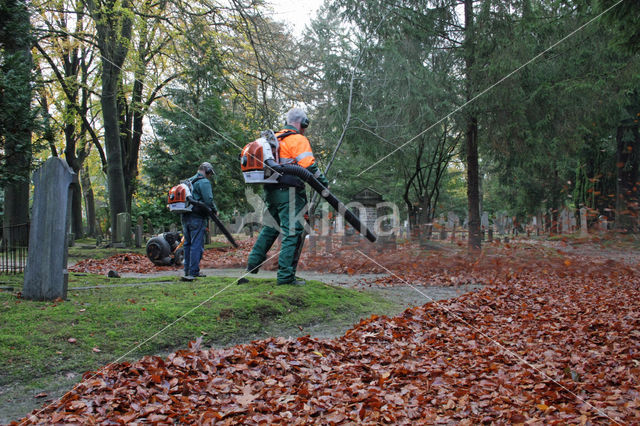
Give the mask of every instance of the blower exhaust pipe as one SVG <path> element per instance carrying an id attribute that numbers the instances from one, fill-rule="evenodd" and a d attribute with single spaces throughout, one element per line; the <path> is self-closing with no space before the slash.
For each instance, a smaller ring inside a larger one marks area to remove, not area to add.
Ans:
<path id="1" fill-rule="evenodd" d="M 340 214 L 344 217 L 346 221 L 363 235 L 371 242 L 375 242 L 377 240 L 377 236 L 370 230 L 341 202 L 325 187 L 315 178 L 315 176 L 306 169 L 300 166 L 288 164 L 282 166 L 283 174 L 292 175 L 300 178 L 306 182 Z"/>

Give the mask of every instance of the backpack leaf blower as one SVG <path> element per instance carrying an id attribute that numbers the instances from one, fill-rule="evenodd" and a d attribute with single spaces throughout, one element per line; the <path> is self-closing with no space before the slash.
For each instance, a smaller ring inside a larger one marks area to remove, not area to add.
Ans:
<path id="1" fill-rule="evenodd" d="M 279 142 L 272 130 L 266 130 L 261 133 L 261 137 L 245 146 L 240 155 L 241 168 L 245 183 L 252 184 L 277 183 L 283 175 L 297 177 L 304 181 L 329 203 L 351 225 L 370 241 L 374 243 L 378 237 L 370 230 L 341 202 L 305 168 L 294 164 L 279 164 Z M 287 134 L 278 136 L 282 138 Z"/>

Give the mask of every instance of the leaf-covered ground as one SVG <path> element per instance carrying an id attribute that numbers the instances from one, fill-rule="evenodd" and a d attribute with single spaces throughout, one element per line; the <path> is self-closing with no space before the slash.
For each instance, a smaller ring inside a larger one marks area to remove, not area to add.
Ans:
<path id="1" fill-rule="evenodd" d="M 439 273 L 442 281 L 456 282 L 481 278 L 487 287 L 454 300 L 431 303 L 408 310 L 395 318 L 375 317 L 363 321 L 340 338 L 331 340 L 273 338 L 223 350 L 203 350 L 197 344 L 188 350 L 178 351 L 167 358 L 147 357 L 137 362 L 111 365 L 95 373 L 87 373 L 84 380 L 60 401 L 24 419 L 29 423 L 80 422 L 201 422 L 268 424 L 279 422 L 302 424 L 390 423 L 407 424 L 459 423 L 632 424 L 640 420 L 640 265 L 594 256 L 570 255 L 563 250 L 525 246 L 488 249 L 479 258 L 450 252 L 424 257 L 413 267 L 413 255 L 407 252 L 402 262 L 385 264 L 386 257 L 374 255 L 378 262 L 395 272 L 411 276 L 423 268 L 421 279 L 427 281 Z M 403 265 L 411 270 L 395 269 Z"/>

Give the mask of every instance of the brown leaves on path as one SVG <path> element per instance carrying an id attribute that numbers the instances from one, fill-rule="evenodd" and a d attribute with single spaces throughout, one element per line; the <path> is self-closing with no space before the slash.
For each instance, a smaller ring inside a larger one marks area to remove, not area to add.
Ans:
<path id="1" fill-rule="evenodd" d="M 391 424 L 482 423 L 605 424 L 632 424 L 640 421 L 640 271 L 637 266 L 573 257 L 569 261 L 556 253 L 548 258 L 530 258 L 528 263 L 514 251 L 512 258 L 490 256 L 464 271 L 489 275 L 490 284 L 481 291 L 407 310 L 396 318 L 374 317 L 362 321 L 341 338 L 330 340 L 273 338 L 222 350 L 201 350 L 198 344 L 164 358 L 146 357 L 136 362 L 111 365 L 96 373 L 85 373 L 85 379 L 55 404 L 25 419 L 26 423 L 172 423 L 263 424 L 279 423 L 310 424 L 387 423 Z"/>

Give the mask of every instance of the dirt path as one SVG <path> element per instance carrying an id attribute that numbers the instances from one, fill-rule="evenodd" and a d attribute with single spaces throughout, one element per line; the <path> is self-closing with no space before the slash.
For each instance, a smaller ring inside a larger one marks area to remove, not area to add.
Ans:
<path id="1" fill-rule="evenodd" d="M 480 288 L 480 285 L 448 286 L 427 286 L 397 285 L 386 287 L 369 283 L 378 278 L 388 276 L 388 274 L 344 274 L 326 273 L 315 271 L 302 271 L 298 273 L 303 279 L 320 281 L 327 284 L 352 288 L 377 294 L 401 306 L 402 310 L 408 307 L 421 305 L 433 301 L 453 298 L 470 291 Z M 246 275 L 246 271 L 242 269 L 203 269 L 201 272 L 208 276 L 239 278 L 245 276 L 249 278 L 265 278 L 275 279 L 275 271 L 261 271 L 257 274 Z M 152 274 L 122 273 L 122 277 L 148 277 L 181 276 L 183 271 L 163 271 Z M 325 336 L 317 336 L 311 335 L 315 337 L 327 337 Z"/>

